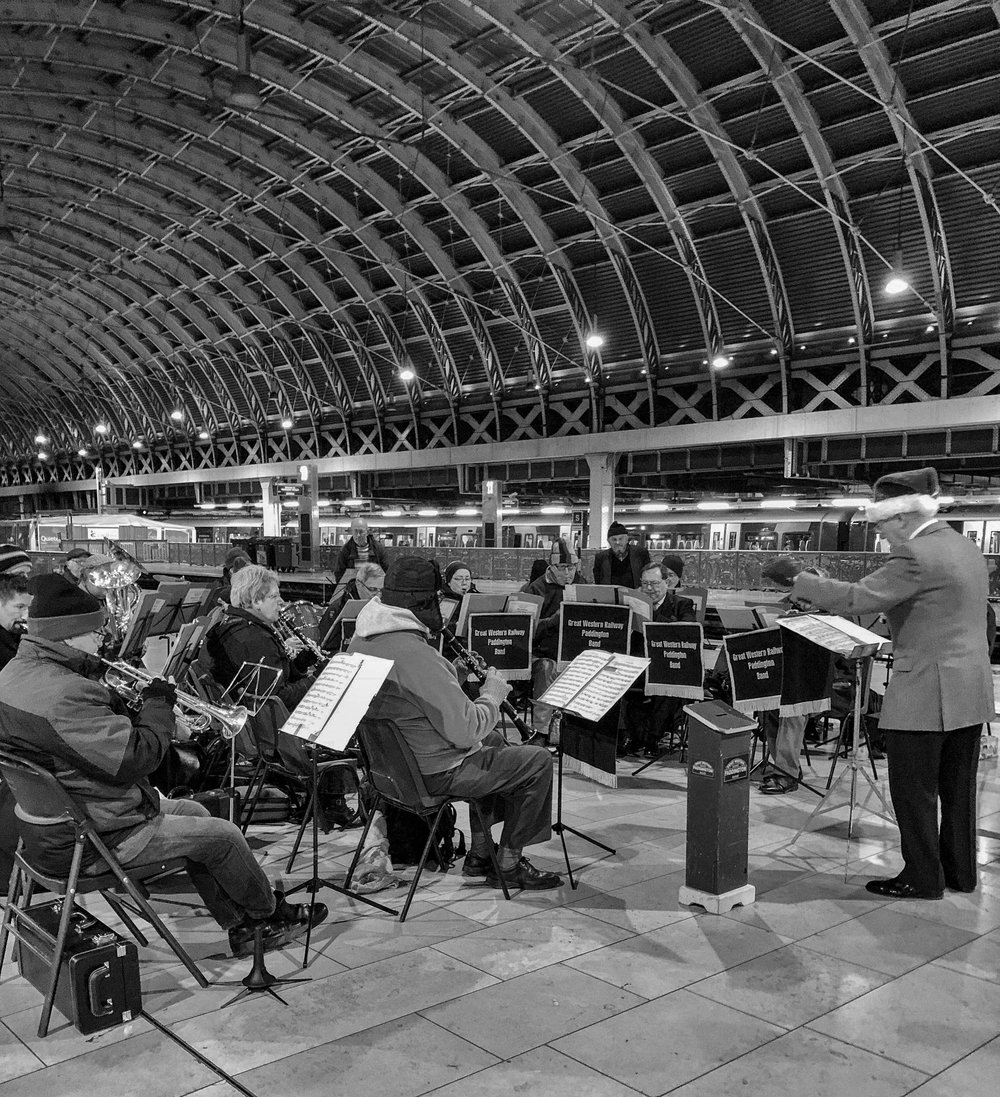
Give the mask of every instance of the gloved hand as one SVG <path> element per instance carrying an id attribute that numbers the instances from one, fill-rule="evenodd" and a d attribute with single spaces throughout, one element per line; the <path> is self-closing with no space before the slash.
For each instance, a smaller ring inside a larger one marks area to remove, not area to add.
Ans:
<path id="1" fill-rule="evenodd" d="M 141 698 L 144 703 L 155 698 L 163 698 L 171 707 L 176 703 L 177 695 L 177 689 L 175 684 L 162 678 L 155 678 L 146 685 L 141 692 Z"/>
<path id="2" fill-rule="evenodd" d="M 503 679 L 495 669 L 491 667 L 487 672 L 486 679 L 479 687 L 479 698 L 485 697 L 495 702 L 498 707 L 505 701 L 511 689 L 510 683 Z"/>
<path id="3" fill-rule="evenodd" d="M 769 580 L 782 587 L 791 587 L 796 577 L 802 569 L 801 565 L 790 557 L 781 556 L 766 565 L 761 572 L 762 578 Z"/>

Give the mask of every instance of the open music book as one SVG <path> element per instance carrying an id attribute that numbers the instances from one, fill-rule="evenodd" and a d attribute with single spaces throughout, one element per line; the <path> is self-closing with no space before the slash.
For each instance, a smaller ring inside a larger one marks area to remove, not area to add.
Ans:
<path id="1" fill-rule="evenodd" d="M 339 751 L 345 750 L 359 723 L 366 713 L 373 699 L 393 666 L 393 660 L 355 653 L 340 653 L 333 656 L 281 730 L 311 744 L 320 745 Z"/>
<path id="2" fill-rule="evenodd" d="M 876 654 L 883 646 L 889 644 L 888 640 L 842 617 L 831 615 L 800 614 L 777 619 L 778 626 L 794 632 L 841 657 L 855 659 Z"/>
<path id="3" fill-rule="evenodd" d="M 597 649 L 581 652 L 548 688 L 538 701 L 592 721 L 597 721 L 608 712 L 614 703 L 621 698 L 636 679 L 643 674 L 649 664 L 648 658 L 615 654 Z"/>

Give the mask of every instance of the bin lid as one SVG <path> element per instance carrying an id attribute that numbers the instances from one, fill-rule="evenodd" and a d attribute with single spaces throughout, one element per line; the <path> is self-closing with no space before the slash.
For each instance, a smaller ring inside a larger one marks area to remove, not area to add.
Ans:
<path id="1" fill-rule="evenodd" d="M 712 730 L 724 735 L 736 734 L 752 730 L 757 727 L 757 721 L 746 716 L 724 702 L 716 699 L 711 699 L 684 706 L 684 712 Z"/>

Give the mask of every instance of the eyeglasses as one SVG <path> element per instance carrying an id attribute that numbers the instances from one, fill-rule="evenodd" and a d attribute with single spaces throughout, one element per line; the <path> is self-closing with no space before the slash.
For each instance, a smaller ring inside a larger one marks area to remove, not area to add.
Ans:
<path id="1" fill-rule="evenodd" d="M 655 589 L 662 583 L 666 582 L 666 580 L 661 578 L 650 580 L 642 579 L 640 583 L 641 588 Z"/>
<path id="2" fill-rule="evenodd" d="M 370 592 L 373 593 L 380 593 L 383 589 L 383 583 L 370 584 L 362 581 L 361 580 L 360 585 Z"/>

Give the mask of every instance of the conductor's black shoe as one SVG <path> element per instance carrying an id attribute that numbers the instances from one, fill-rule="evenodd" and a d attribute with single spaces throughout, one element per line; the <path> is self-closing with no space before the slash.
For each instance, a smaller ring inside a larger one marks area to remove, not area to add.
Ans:
<path id="1" fill-rule="evenodd" d="M 909 883 L 895 878 L 872 880 L 866 883 L 865 888 L 868 892 L 885 898 L 896 899 L 929 900 L 940 900 L 943 896 L 943 891 L 928 891 L 920 889 Z"/>
<path id="2" fill-rule="evenodd" d="M 555 873 L 541 871 L 534 867 L 528 859 L 522 856 L 516 865 L 510 869 L 502 872 L 503 878 L 509 889 L 532 890 L 550 890 L 561 886 L 563 882 L 561 877 Z M 499 888 L 501 883 L 491 866 L 486 878 L 486 882 L 489 886 Z"/>
<path id="3" fill-rule="evenodd" d="M 462 869 L 462 875 L 466 877 L 486 877 L 490 872 L 492 868 L 492 862 L 489 855 L 479 855 L 469 852 L 464 859 Z"/>

